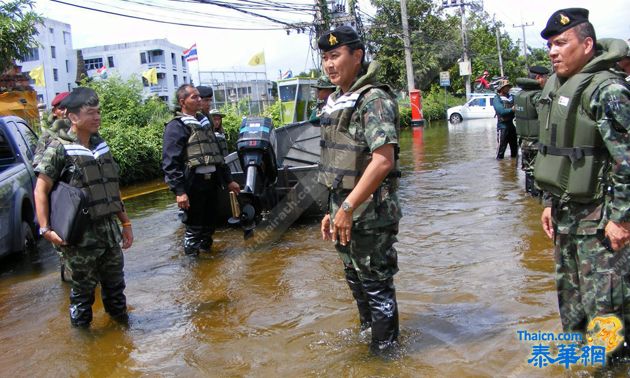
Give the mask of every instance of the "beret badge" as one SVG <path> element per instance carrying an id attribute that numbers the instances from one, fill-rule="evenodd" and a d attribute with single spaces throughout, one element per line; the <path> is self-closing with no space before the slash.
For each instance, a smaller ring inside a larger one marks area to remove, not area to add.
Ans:
<path id="1" fill-rule="evenodd" d="M 338 42 L 336 37 L 332 34 L 330 34 L 329 39 L 328 41 L 331 46 L 333 46 L 337 44 Z"/>

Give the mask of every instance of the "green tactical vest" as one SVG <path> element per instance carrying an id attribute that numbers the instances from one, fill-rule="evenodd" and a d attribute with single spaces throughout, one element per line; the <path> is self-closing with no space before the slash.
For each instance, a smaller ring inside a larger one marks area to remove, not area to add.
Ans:
<path id="1" fill-rule="evenodd" d="M 520 78 L 515 81 L 522 89 L 515 97 L 515 126 L 518 135 L 522 137 L 529 137 L 534 138 L 538 136 L 539 132 L 539 128 L 538 115 L 536 107 L 535 98 L 542 91 L 540 85 L 537 80 L 526 78 Z"/>
<path id="2" fill-rule="evenodd" d="M 539 118 L 541 122 L 539 141 L 539 152 L 536 159 L 534 174 L 536 181 L 541 188 L 564 200 L 582 203 L 590 203 L 603 197 L 606 174 L 609 167 L 610 156 L 605 146 L 593 116 L 589 114 L 589 104 L 594 92 L 609 83 L 618 82 L 619 78 L 608 70 L 594 73 L 577 73 L 561 85 L 555 73 L 549 80 L 541 94 Z"/>
<path id="3" fill-rule="evenodd" d="M 72 172 L 68 183 L 72 186 L 83 189 L 89 199 L 88 210 L 91 220 L 96 220 L 122 211 L 123 207 L 120 195 L 118 169 L 114 161 L 108 146 L 100 137 L 92 137 L 91 142 L 95 147 L 91 150 L 73 141 L 63 130 L 59 134 L 52 143 L 56 141 L 64 147 L 68 172 Z"/>
<path id="4" fill-rule="evenodd" d="M 228 149 L 227 141 L 224 133 L 217 132 L 215 131 L 214 133 L 217 141 L 222 151 L 222 153 L 224 157 L 228 155 L 229 154 Z"/>
<path id="5" fill-rule="evenodd" d="M 199 166 L 224 164 L 224 159 L 214 133 L 208 123 L 205 127 L 195 117 L 184 115 L 177 117 L 185 126 L 189 128 L 191 133 L 186 145 L 186 163 L 189 168 L 193 169 Z M 206 122 L 207 118 L 204 117 Z"/>
<path id="6" fill-rule="evenodd" d="M 385 90 L 389 95 L 393 96 L 389 87 L 367 84 L 354 91 L 346 93 L 335 100 L 330 96 L 320 115 L 321 137 L 321 152 L 318 176 L 318 181 L 330 189 L 335 190 L 339 189 L 350 190 L 354 188 L 371 160 L 371 150 L 364 140 L 356 140 L 348 132 L 348 128 L 352 120 L 358 121 L 360 114 L 355 111 L 364 94 L 375 87 Z M 386 180 L 390 186 L 389 191 L 397 190 L 400 174 L 398 167 L 398 152 L 394 155 L 396 160 L 394 168 Z M 398 114 L 396 114 L 396 122 L 398 122 Z"/>

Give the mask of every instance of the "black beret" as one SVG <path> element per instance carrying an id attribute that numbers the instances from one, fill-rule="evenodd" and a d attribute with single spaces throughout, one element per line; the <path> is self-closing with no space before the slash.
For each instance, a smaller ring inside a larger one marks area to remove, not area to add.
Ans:
<path id="1" fill-rule="evenodd" d="M 205 86 L 197 86 L 196 88 L 199 92 L 199 96 L 202 98 L 206 98 L 214 96 L 213 95 L 213 90 L 211 87 Z"/>
<path id="2" fill-rule="evenodd" d="M 568 8 L 566 9 L 562 9 L 554 12 L 548 21 L 545 28 L 541 32 L 542 38 L 546 40 L 553 36 L 560 34 L 565 31 L 578 25 L 588 21 L 589 10 L 582 8 Z"/>
<path id="3" fill-rule="evenodd" d="M 529 72 L 533 74 L 544 75 L 548 75 L 550 72 L 550 70 L 545 67 L 536 65 L 535 66 L 531 66 L 529 69 Z"/>
<path id="4" fill-rule="evenodd" d="M 97 106 L 99 103 L 98 95 L 93 89 L 85 87 L 77 87 L 72 90 L 72 92 L 63 100 L 63 104 L 69 111 L 73 112 L 78 110 L 84 106 Z"/>
<path id="5" fill-rule="evenodd" d="M 351 43 L 361 42 L 359 36 L 355 30 L 349 26 L 344 25 L 333 30 L 323 34 L 318 40 L 318 45 L 319 49 L 325 52 L 329 51 L 344 45 L 353 44 Z"/>

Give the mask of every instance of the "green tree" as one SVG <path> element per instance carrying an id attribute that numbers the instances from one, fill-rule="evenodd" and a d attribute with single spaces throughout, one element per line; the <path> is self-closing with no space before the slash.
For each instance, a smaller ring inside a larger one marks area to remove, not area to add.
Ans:
<path id="1" fill-rule="evenodd" d="M 36 36 L 38 33 L 36 26 L 42 23 L 43 19 L 36 13 L 32 11 L 34 2 L 33 0 L 14 0 L 0 2 L 0 74 L 12 67 L 16 59 L 20 59 L 29 54 L 31 48 L 38 46 Z"/>

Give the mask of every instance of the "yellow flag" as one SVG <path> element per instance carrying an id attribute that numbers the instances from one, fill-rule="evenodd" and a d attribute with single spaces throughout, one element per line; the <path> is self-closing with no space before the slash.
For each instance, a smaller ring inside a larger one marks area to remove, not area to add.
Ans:
<path id="1" fill-rule="evenodd" d="M 30 71 L 29 76 L 35 81 L 35 85 L 38 86 L 45 86 L 44 66 L 40 65 Z"/>
<path id="2" fill-rule="evenodd" d="M 157 73 L 157 72 L 156 68 L 152 68 L 142 73 L 142 77 L 145 78 L 150 85 L 157 84 L 158 84 Z"/>
<path id="3" fill-rule="evenodd" d="M 249 60 L 248 65 L 253 66 L 264 64 L 265 64 L 265 60 L 264 51 L 262 51 L 256 54 Z"/>

